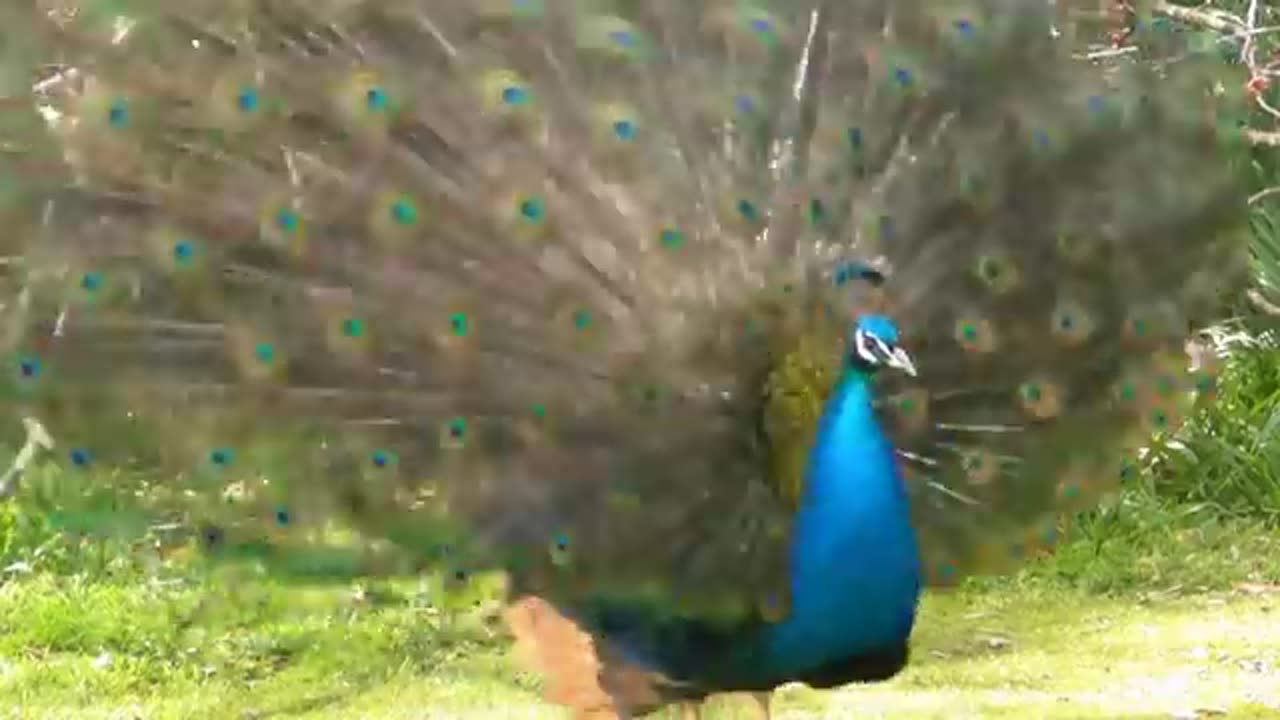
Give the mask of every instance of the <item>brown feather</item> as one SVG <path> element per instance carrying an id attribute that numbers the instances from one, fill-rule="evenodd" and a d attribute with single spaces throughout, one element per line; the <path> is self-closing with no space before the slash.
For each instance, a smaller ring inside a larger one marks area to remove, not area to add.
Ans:
<path id="1" fill-rule="evenodd" d="M 658 688 L 659 678 L 652 673 L 629 666 L 542 598 L 527 595 L 518 599 L 507 608 L 504 618 L 515 639 L 516 652 L 527 665 L 546 680 L 544 695 L 547 701 L 571 708 L 577 720 L 623 719 L 663 704 Z"/>

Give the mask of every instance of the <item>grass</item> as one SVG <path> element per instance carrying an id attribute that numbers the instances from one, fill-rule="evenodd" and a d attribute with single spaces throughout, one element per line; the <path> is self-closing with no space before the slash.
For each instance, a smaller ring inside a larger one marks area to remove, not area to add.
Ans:
<path id="1" fill-rule="evenodd" d="M 333 590 L 290 588 L 257 578 L 197 576 L 177 565 L 159 564 L 142 573 L 132 562 L 86 549 L 81 574 L 42 573 L 39 562 L 11 567 L 0 590 L 0 715 L 27 718 L 182 718 L 211 716 L 231 718 L 559 718 L 565 715 L 538 702 L 537 679 L 518 671 L 488 605 L 449 610 L 437 606 L 430 583 Z M 1011 578 L 987 581 L 926 599 L 912 667 L 892 683 L 820 693 L 800 686 L 779 691 L 774 706 L 778 718 L 884 717 L 903 718 L 1165 718 L 1218 712 L 1241 718 L 1274 716 L 1280 709 L 1280 586 L 1280 539 L 1261 525 L 1214 519 L 1190 507 L 1167 507 L 1138 497 L 1087 520 L 1058 554 Z M 732 718 L 746 707 L 730 696 L 713 702 L 708 718 Z"/>

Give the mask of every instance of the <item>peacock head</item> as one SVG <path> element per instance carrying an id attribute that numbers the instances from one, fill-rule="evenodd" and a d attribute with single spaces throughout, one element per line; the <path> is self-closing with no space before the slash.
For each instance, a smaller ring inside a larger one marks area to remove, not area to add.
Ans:
<path id="1" fill-rule="evenodd" d="M 873 373 L 882 368 L 894 368 L 913 376 L 917 374 L 914 364 L 906 351 L 897 345 L 899 337 L 897 328 L 889 318 L 881 315 L 868 314 L 859 316 L 855 322 L 853 336 L 848 355 L 851 366 L 869 374 Z"/>

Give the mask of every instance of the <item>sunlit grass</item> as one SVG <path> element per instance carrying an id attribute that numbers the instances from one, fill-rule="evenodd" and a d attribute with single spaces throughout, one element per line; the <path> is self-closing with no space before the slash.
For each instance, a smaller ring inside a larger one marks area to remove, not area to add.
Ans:
<path id="1" fill-rule="evenodd" d="M 12 570 L 0 590 L 0 716 L 12 707 L 23 718 L 180 718 L 201 717 L 256 718 L 565 718 L 538 700 L 536 679 L 516 668 L 490 606 L 444 607 L 430 582 L 397 583 L 356 589 L 306 590 L 224 573 L 212 578 L 162 564 L 141 572 L 133 562 L 79 548 L 59 566 L 81 564 L 82 573 L 42 573 L 40 561 Z M 1194 717 L 1194 711 L 1227 712 L 1230 717 L 1265 717 L 1280 709 L 1280 596 L 1265 590 L 1280 579 L 1280 539 L 1260 524 L 1217 520 L 1193 508 L 1168 507 L 1136 497 L 1084 522 L 1058 555 L 1013 578 L 984 582 L 925 600 L 911 668 L 890 684 L 822 692 L 796 686 L 777 693 L 774 710 L 779 718 L 1039 718 Z M 716 699 L 705 716 L 713 719 L 739 716 L 746 705 L 733 697 Z"/>
<path id="2" fill-rule="evenodd" d="M 47 578 L 8 584 L 0 595 L 0 707 L 13 706 L 23 718 L 100 717 L 189 718 L 216 707 L 218 717 L 398 718 L 457 717 L 496 718 L 564 717 L 538 701 L 535 681 L 516 670 L 500 637 L 479 613 L 444 617 L 409 596 L 383 607 L 339 594 L 314 595 L 297 604 L 280 589 L 258 586 L 235 604 L 220 594 L 218 615 L 186 630 L 176 621 L 192 611 L 201 592 L 190 589 L 90 584 L 68 589 Z M 912 667 L 890 684 L 820 692 L 800 687 L 783 689 L 774 700 L 778 717 L 1009 718 L 1169 717 L 1198 710 L 1230 713 L 1230 717 L 1263 717 L 1280 711 L 1280 595 L 1234 591 L 1190 596 L 1092 596 L 1032 582 L 930 597 L 925 604 Z M 712 704 L 707 717 L 728 719 L 741 713 L 740 700 L 723 697 Z"/>

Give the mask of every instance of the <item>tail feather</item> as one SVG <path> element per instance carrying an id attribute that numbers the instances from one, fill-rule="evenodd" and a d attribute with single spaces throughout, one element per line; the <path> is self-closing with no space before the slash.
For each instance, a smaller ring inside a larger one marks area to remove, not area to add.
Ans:
<path id="1" fill-rule="evenodd" d="M 53 130 L 23 126 L 5 144 L 2 169 L 22 182 L 13 231 L 0 240 L 21 266 L 12 281 L 28 299 L 6 336 L 12 369 L 2 390 L 48 424 L 63 459 L 76 468 L 151 468 L 166 492 L 134 497 L 121 479 L 105 489 L 86 471 L 80 482 L 123 503 L 152 503 L 137 515 L 179 518 L 215 552 L 276 562 L 314 549 L 334 574 L 372 571 L 360 547 L 389 542 L 409 556 L 378 569 L 441 564 L 451 572 L 508 569 L 548 602 L 613 594 L 666 611 L 748 622 L 768 615 L 787 579 L 788 539 L 815 413 L 845 361 L 850 314 L 873 306 L 892 315 L 921 371 L 919 379 L 878 379 L 883 419 L 899 452 L 933 581 L 1012 563 L 1042 542 L 1055 514 L 1093 501 L 1123 473 L 1125 452 L 1188 412 L 1188 395 L 1213 380 L 1180 368 L 1182 343 L 1216 312 L 1217 293 L 1241 278 L 1243 199 L 1221 110 L 1236 101 L 1216 64 L 1195 54 L 1162 67 L 1091 68 L 1051 36 L 1048 4 L 989 0 L 839 3 L 562 1 L 256 0 L 185 2 L 126 0 L 50 14 L 36 2 L 0 8 L 32 66 L 57 62 L 66 79 L 21 100 L 60 114 Z M 225 503 L 227 486 L 254 489 Z"/>

